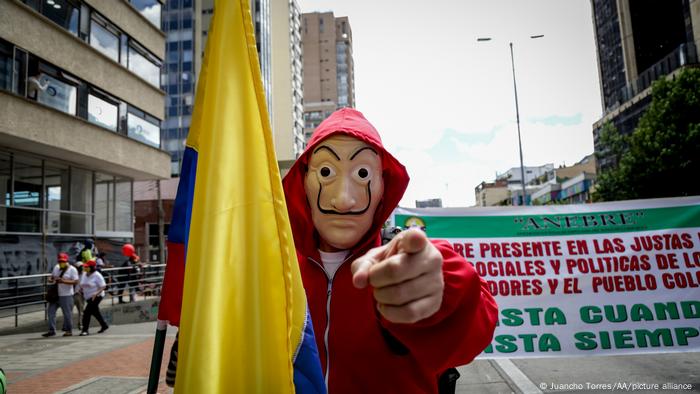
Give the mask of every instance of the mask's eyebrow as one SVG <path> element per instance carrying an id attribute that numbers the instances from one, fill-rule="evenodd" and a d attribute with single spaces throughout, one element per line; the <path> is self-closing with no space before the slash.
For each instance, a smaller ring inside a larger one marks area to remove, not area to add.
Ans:
<path id="1" fill-rule="evenodd" d="M 352 160 L 361 152 L 364 150 L 368 150 L 372 151 L 375 155 L 379 155 L 378 154 L 375 149 L 370 146 L 364 146 L 359 149 L 354 153 L 352 155 L 349 159 Z"/>
<path id="2" fill-rule="evenodd" d="M 319 150 L 324 149 L 326 149 L 331 152 L 332 155 L 339 161 L 341 160 L 339 156 L 331 147 L 324 145 L 322 145 L 314 150 L 313 154 L 316 154 Z"/>

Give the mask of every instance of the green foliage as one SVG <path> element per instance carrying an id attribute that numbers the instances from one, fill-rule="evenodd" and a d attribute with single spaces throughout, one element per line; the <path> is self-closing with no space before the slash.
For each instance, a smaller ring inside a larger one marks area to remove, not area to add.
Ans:
<path id="1" fill-rule="evenodd" d="M 634 132 L 628 137 L 620 136 L 612 125 L 606 125 L 601 133 L 601 142 L 610 148 L 600 156 L 605 157 L 614 157 L 618 163 L 617 167 L 599 174 L 594 200 L 599 201 L 696 195 L 700 195 L 700 103 L 700 69 L 684 69 L 673 79 L 662 78 L 654 83 L 652 89 L 652 102 L 640 120 Z"/>
<path id="2" fill-rule="evenodd" d="M 597 152 L 596 157 L 599 162 L 611 160 L 616 166 L 605 171 L 598 175 L 597 183 L 595 191 L 592 197 L 593 201 L 611 201 L 628 199 L 631 193 L 623 176 L 625 172 L 621 167 L 623 157 L 629 146 L 630 137 L 625 135 L 620 134 L 611 122 L 607 122 L 603 127 L 599 136 L 601 146 L 605 149 L 601 152 Z"/>

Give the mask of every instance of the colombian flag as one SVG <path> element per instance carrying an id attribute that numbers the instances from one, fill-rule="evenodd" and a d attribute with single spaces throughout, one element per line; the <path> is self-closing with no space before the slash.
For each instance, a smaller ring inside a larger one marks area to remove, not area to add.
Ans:
<path id="1" fill-rule="evenodd" d="M 188 138 L 169 236 L 169 256 L 158 318 L 180 326 L 176 393 L 205 393 L 228 392 L 251 393 L 326 392 L 302 283 L 273 144 L 257 56 L 254 32 L 247 0 L 219 0 L 216 5 L 198 86 L 192 124 Z"/>

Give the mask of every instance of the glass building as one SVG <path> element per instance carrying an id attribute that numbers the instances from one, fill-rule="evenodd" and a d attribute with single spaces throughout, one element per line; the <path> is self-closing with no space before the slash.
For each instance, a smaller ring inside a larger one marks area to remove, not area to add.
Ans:
<path id="1" fill-rule="evenodd" d="M 598 162 L 599 171 L 618 165 L 607 153 L 608 149 L 600 140 L 600 135 L 606 123 L 611 122 L 618 132 L 624 135 L 632 133 L 651 102 L 651 85 L 655 80 L 672 75 L 685 67 L 697 67 L 699 61 L 697 48 L 700 40 L 700 8 L 685 0 L 669 0 L 662 2 L 622 0 L 591 0 L 597 49 L 604 116 L 593 125 L 594 149 L 602 158 Z"/>
<path id="2" fill-rule="evenodd" d="M 168 0 L 163 7 L 162 29 L 166 34 L 165 62 L 162 72 L 162 86 L 166 94 L 165 112 L 166 118 L 161 127 L 163 138 L 163 148 L 171 154 L 171 175 L 179 176 L 186 140 L 191 122 L 191 118 L 194 102 L 196 80 L 199 73 L 210 22 L 214 11 L 214 0 Z M 271 70 L 270 65 L 271 54 L 270 41 L 269 0 L 251 0 L 251 8 L 256 34 L 258 54 L 260 61 L 264 87 L 268 103 L 270 109 Z"/>
<path id="3" fill-rule="evenodd" d="M 184 152 L 184 146 L 189 129 L 194 101 L 195 71 L 195 62 L 200 62 L 200 56 L 195 57 L 194 47 L 195 39 L 195 12 L 192 0 L 173 0 L 166 2 L 163 13 L 162 28 L 166 35 L 165 63 L 163 70 L 163 89 L 166 93 L 165 112 L 166 118 L 161 128 L 163 135 L 163 148 L 171 154 L 171 175 L 178 175 Z"/>

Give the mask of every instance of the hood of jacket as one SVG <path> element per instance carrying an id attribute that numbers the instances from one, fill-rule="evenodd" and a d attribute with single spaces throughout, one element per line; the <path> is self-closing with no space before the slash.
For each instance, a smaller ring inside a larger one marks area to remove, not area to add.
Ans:
<path id="1" fill-rule="evenodd" d="M 312 135 L 303 154 L 297 159 L 283 180 L 283 184 L 290 221 L 294 237 L 296 249 L 305 256 L 318 256 L 319 235 L 315 229 L 312 221 L 311 210 L 304 188 L 304 181 L 308 167 L 309 158 L 317 145 L 327 138 L 337 135 L 347 135 L 358 139 L 374 147 L 381 156 L 384 187 L 384 193 L 376 210 L 371 227 L 355 246 L 351 249 L 351 253 L 368 249 L 381 243 L 380 231 L 383 224 L 388 218 L 401 199 L 407 187 L 409 180 L 405 167 L 384 148 L 378 132 L 362 113 L 351 108 L 344 108 L 336 111 L 320 124 Z"/>

